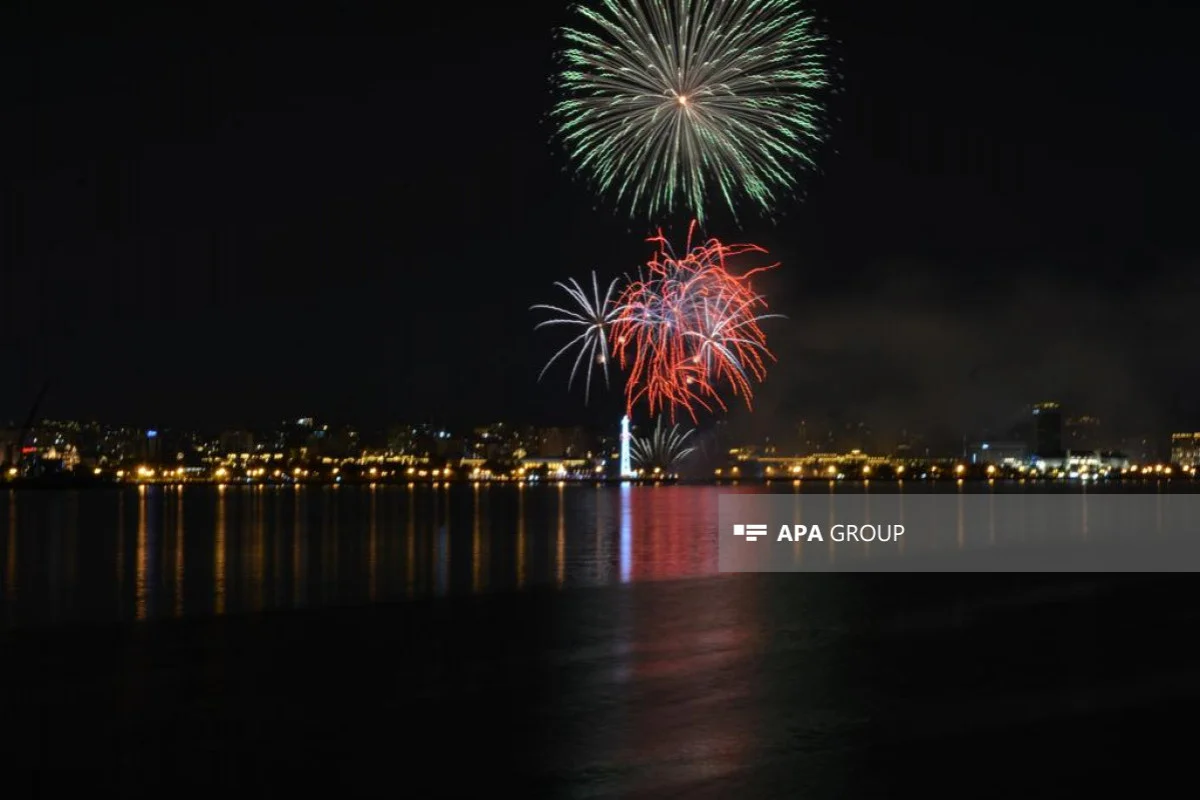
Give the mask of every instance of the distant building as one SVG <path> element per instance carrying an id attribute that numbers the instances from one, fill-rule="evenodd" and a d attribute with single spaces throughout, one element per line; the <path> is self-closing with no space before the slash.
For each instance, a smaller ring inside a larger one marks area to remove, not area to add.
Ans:
<path id="1" fill-rule="evenodd" d="M 7 464 L 13 464 L 19 461 L 19 430 L 8 428 L 10 429 L 0 429 L 0 463 Z"/>
<path id="2" fill-rule="evenodd" d="M 1200 467 L 1200 431 L 1191 433 L 1173 433 L 1171 439 L 1171 463 L 1191 467 Z"/>
<path id="3" fill-rule="evenodd" d="M 1027 463 L 1030 455 L 1028 446 L 1025 442 L 1013 441 L 989 441 L 972 444 L 968 448 L 968 458 L 971 464 L 1019 465 Z"/>
<path id="4" fill-rule="evenodd" d="M 253 437 L 248 431 L 240 430 L 231 430 L 223 432 L 220 436 L 220 440 L 219 447 L 222 454 L 239 453 L 250 453 L 253 449 Z"/>
<path id="5" fill-rule="evenodd" d="M 140 452 L 141 460 L 156 464 L 161 461 L 161 441 L 158 430 L 151 429 L 146 431 L 143 439 L 141 443 Z"/>
<path id="6" fill-rule="evenodd" d="M 538 457 L 521 459 L 520 466 L 527 471 L 544 470 L 549 478 L 560 478 L 569 476 L 576 477 L 585 475 L 590 476 L 595 474 L 594 466 L 589 459 L 581 458 L 576 459 L 566 458 L 550 458 Z"/>
<path id="7" fill-rule="evenodd" d="M 570 454 L 570 432 L 562 428 L 547 428 L 539 432 L 537 454 L 545 458 L 560 458 Z"/>
<path id="8" fill-rule="evenodd" d="M 1035 405 L 1032 411 L 1034 418 L 1034 433 L 1033 450 L 1036 455 L 1054 457 L 1063 454 L 1063 422 L 1060 404 L 1053 402 L 1043 402 Z"/>
<path id="9" fill-rule="evenodd" d="M 1130 466 L 1130 460 L 1126 455 L 1118 452 L 1084 451 L 1072 451 L 1054 456 L 1038 456 L 1034 464 L 1037 469 L 1043 472 L 1054 470 L 1064 470 L 1076 472 L 1088 472 L 1099 473 L 1125 469 Z"/>

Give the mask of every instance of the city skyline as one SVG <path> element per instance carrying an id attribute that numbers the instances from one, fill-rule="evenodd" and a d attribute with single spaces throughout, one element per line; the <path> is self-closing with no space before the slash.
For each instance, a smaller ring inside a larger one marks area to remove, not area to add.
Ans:
<path id="1" fill-rule="evenodd" d="M 614 447 L 626 422 L 610 420 L 608 425 L 552 425 L 508 420 L 454 426 L 430 421 L 393 423 L 374 427 L 311 416 L 282 419 L 265 426 L 164 426 L 47 418 L 36 414 L 25 428 L 11 420 L 0 428 L 0 461 L 14 462 L 18 444 L 29 452 L 67 444 L 77 448 L 87 438 L 91 450 L 104 441 L 134 442 L 133 449 L 143 452 L 151 443 L 183 452 L 283 452 L 302 449 L 348 456 L 372 451 L 458 457 L 479 457 L 481 444 L 503 440 L 558 441 L 564 446 L 543 451 L 536 445 L 512 445 L 538 456 L 555 456 Z M 1143 462 L 1192 445 L 1194 428 L 1153 431 L 1133 420 L 1112 422 L 1056 402 L 1045 401 L 1027 405 L 1018 423 L 950 434 L 919 429 L 879 430 L 868 420 L 845 421 L 832 418 L 810 418 L 781 422 L 767 435 L 756 436 L 724 421 L 705 426 L 678 425 L 679 435 L 698 435 L 695 441 L 775 455 L 798 455 L 855 451 L 896 457 L 959 457 L 971 460 L 998 458 L 1020 451 L 1022 458 L 1085 452 L 1123 454 Z M 645 437 L 668 421 L 661 415 L 655 419 L 630 421 L 630 430 Z M 171 453 L 161 452 L 155 460 L 171 461 Z"/>

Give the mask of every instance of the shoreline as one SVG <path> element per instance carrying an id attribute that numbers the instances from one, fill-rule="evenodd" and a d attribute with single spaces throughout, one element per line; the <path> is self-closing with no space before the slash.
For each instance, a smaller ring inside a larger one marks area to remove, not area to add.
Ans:
<path id="1" fill-rule="evenodd" d="M 889 478 L 856 479 L 798 478 L 778 479 L 756 478 L 731 480 L 693 479 L 598 479 L 593 478 L 533 480 L 472 480 L 468 479 L 434 480 L 369 479 L 329 480 L 141 480 L 126 481 L 86 479 L 11 479 L 0 482 L 0 488 L 11 490 L 60 491 L 127 489 L 146 486 L 171 488 L 204 487 L 336 488 L 344 486 L 363 487 L 417 487 L 448 488 L 452 486 L 516 486 L 520 487 L 551 486 L 662 486 L 723 487 L 754 486 L 842 486 L 969 485 L 1019 485 L 1038 487 L 1141 486 L 1200 487 L 1200 476 L 1181 476 L 1167 477 L 1114 477 L 1085 481 L 1068 478 L 951 477 L 905 479 Z"/>

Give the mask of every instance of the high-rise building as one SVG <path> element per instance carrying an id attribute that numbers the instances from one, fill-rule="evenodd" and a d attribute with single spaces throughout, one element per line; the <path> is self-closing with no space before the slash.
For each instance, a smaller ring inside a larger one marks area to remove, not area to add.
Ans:
<path id="1" fill-rule="evenodd" d="M 141 459 L 156 464 L 161 461 L 161 441 L 157 430 L 152 429 L 145 431 L 145 435 L 141 450 Z"/>
<path id="2" fill-rule="evenodd" d="M 1043 402 L 1034 405 L 1032 412 L 1034 416 L 1034 434 L 1033 451 L 1036 456 L 1057 456 L 1063 454 L 1063 422 L 1061 408 L 1057 402 Z"/>
<path id="3" fill-rule="evenodd" d="M 1173 433 L 1171 439 L 1171 463 L 1189 467 L 1200 467 L 1200 431 L 1191 433 Z"/>

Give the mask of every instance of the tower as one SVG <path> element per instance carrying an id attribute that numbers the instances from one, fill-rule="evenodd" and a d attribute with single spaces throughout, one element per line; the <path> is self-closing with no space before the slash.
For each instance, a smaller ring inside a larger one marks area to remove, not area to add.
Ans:
<path id="1" fill-rule="evenodd" d="M 631 465 L 630 447 L 631 435 L 629 427 L 629 418 L 626 414 L 621 421 L 620 448 L 620 477 L 626 479 L 634 477 Z"/>

